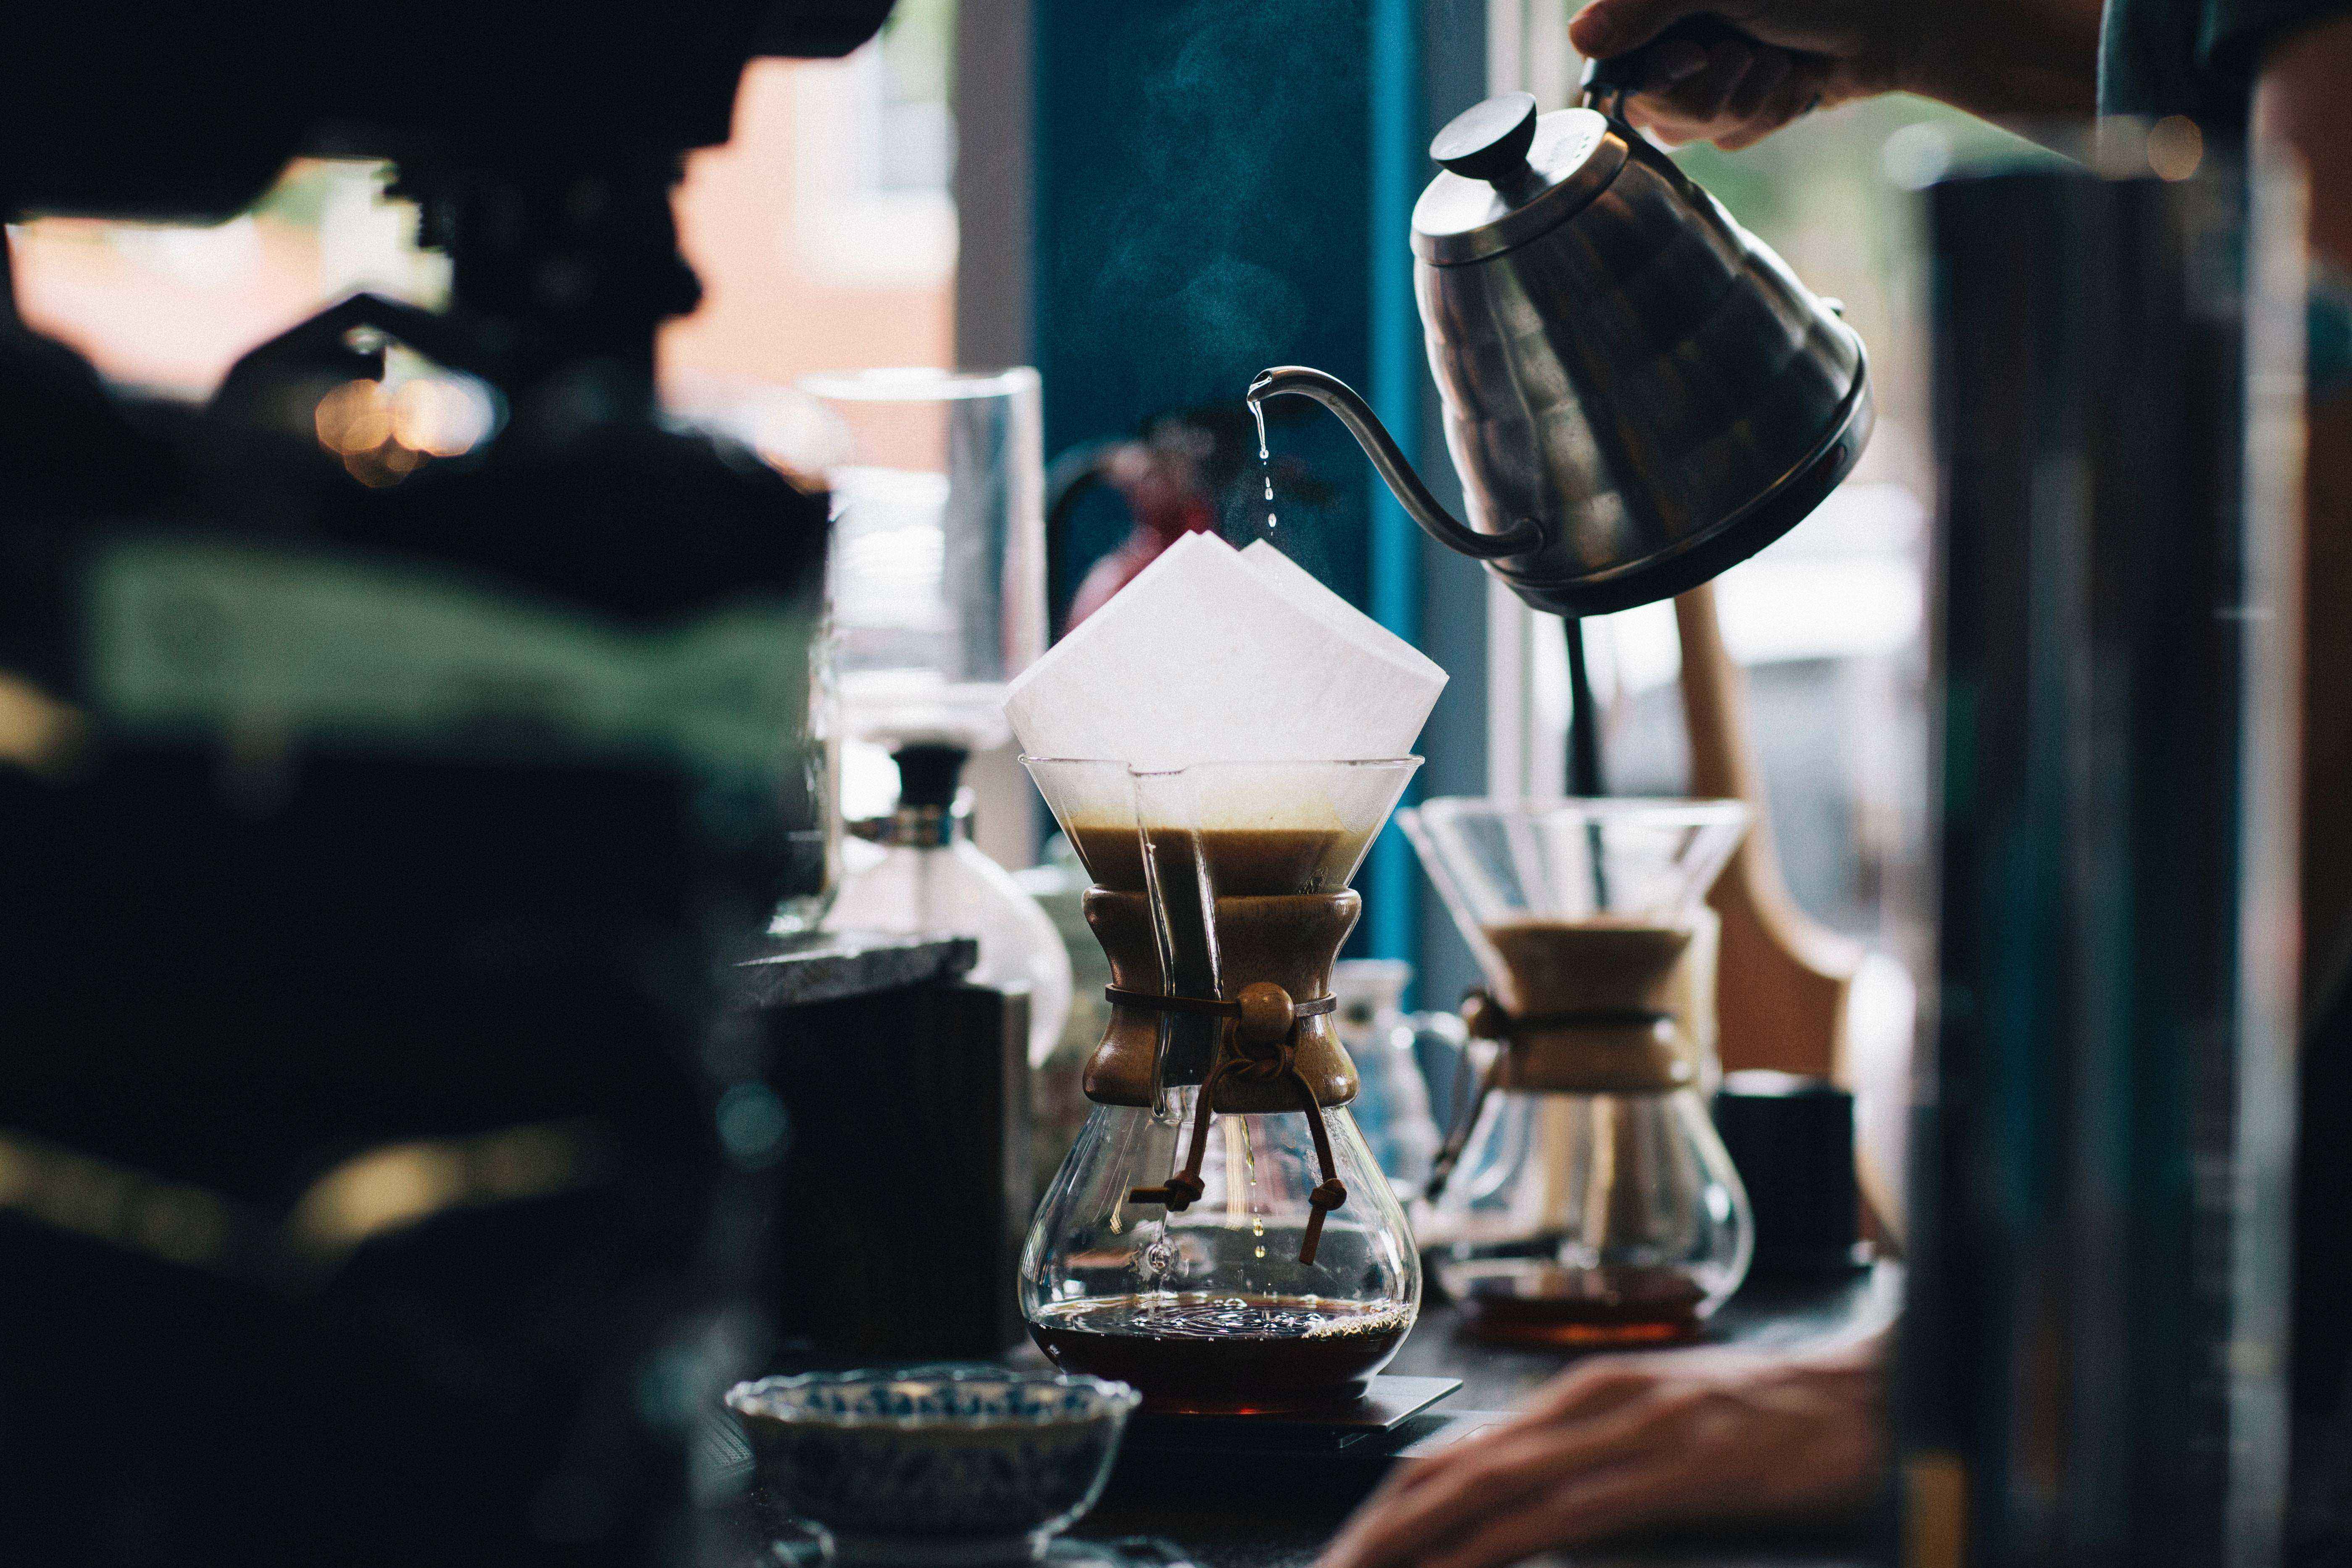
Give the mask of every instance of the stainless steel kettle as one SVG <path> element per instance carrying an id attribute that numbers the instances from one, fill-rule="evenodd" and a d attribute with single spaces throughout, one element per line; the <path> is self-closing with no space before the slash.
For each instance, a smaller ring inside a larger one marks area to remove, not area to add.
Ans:
<path id="1" fill-rule="evenodd" d="M 1412 220 L 1417 292 L 1432 369 L 1443 395 L 1447 446 L 1465 488 L 1467 526 L 1439 507 L 1364 401 L 1338 379 L 1304 366 L 1269 369 L 1250 385 L 1250 401 L 1292 394 L 1313 397 L 1342 418 L 1407 510 L 1438 541 L 1486 562 L 1533 606 L 1569 616 L 1607 613 L 1674 595 L 1702 584 L 1769 543 L 1807 515 L 1853 466 L 1874 423 L 1863 344 L 1837 313 L 1615 111 L 1633 69 L 1613 61 L 1586 80 L 1585 106 L 1542 115 L 1526 93 L 1492 98 L 1454 118 L 1431 145 L 1442 172 L 1419 198 Z"/>

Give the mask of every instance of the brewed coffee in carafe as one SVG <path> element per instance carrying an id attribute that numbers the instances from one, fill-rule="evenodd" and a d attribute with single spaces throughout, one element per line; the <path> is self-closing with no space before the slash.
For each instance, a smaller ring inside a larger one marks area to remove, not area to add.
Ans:
<path id="1" fill-rule="evenodd" d="M 1360 908 L 1346 884 L 1416 765 L 1415 760 L 1211 764 L 1144 773 L 1109 762 L 1031 759 L 1028 764 L 1094 877 L 1087 917 L 1111 960 L 1113 1017 L 1085 1077 L 1094 1111 L 1039 1211 L 1022 1263 L 1022 1305 L 1034 1340 L 1060 1365 L 1134 1384 L 1154 1411 L 1215 1415 L 1299 1410 L 1346 1403 L 1390 1359 L 1417 1314 L 1420 1268 L 1403 1214 L 1346 1109 L 1358 1082 L 1331 1026 L 1329 969 Z"/>
<path id="2" fill-rule="evenodd" d="M 1486 973 L 1488 987 L 1465 1008 L 1466 1022 L 1491 1053 L 1479 1095 L 1442 1152 L 1425 1230 L 1437 1279 L 1480 1338 L 1560 1347 L 1662 1343 L 1690 1338 L 1746 1273 L 1753 1229 L 1738 1176 L 1712 1125 L 1674 1012 L 1695 992 L 1687 975 L 1701 899 L 1738 842 L 1747 816 L 1738 802 L 1570 800 L 1528 805 L 1440 799 L 1404 815 L 1403 826 Z"/>

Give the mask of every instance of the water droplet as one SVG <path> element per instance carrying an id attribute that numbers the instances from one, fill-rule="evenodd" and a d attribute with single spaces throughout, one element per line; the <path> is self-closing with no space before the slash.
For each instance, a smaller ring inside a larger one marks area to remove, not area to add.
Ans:
<path id="1" fill-rule="evenodd" d="M 1140 1258 L 1142 1269 L 1147 1278 L 1156 1279 L 1165 1275 L 1172 1268 L 1176 1259 L 1176 1249 L 1164 1235 L 1145 1248 Z"/>
<path id="2" fill-rule="evenodd" d="M 1255 1247 L 1255 1257 L 1261 1260 L 1265 1258 L 1266 1255 L 1265 1246 L 1260 1245 Z"/>
<path id="3" fill-rule="evenodd" d="M 1277 519 L 1272 505 L 1275 499 L 1270 468 L 1270 452 L 1267 445 L 1265 413 L 1262 402 L 1252 400 L 1249 405 L 1256 423 L 1259 450 L 1264 481 L 1264 498 L 1269 506 L 1265 527 L 1270 533 L 1277 525 Z"/>

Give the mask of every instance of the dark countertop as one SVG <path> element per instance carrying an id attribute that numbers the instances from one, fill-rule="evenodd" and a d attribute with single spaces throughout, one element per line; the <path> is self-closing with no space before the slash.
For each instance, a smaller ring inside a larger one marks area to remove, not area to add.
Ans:
<path id="1" fill-rule="evenodd" d="M 1202 1500 L 1192 1477 L 1172 1475 L 1142 1489 L 1164 1492 L 1165 1500 L 1124 1483 L 1077 1527 L 1076 1535 L 1099 1542 L 1139 1534 L 1168 1539 L 1205 1568 L 1306 1568 L 1354 1506 L 1362 1486 L 1276 1485 L 1269 1500 Z M 1705 1343 L 1788 1349 L 1844 1331 L 1891 1310 L 1899 1288 L 1899 1269 L 1884 1264 L 1874 1270 L 1827 1282 L 1755 1281 L 1742 1289 L 1713 1320 Z M 1565 1353 L 1515 1351 L 1477 1344 L 1462 1337 L 1450 1307 L 1427 1308 L 1388 1372 L 1393 1373 L 1460 1378 L 1464 1387 L 1436 1407 L 1435 1413 L 1508 1410 L 1579 1358 Z M 1665 1542 L 1575 1554 L 1577 1568 L 1859 1568 L 1873 1557 L 1858 1531 L 1845 1537 L 1791 1536 L 1766 1541 L 1754 1536 Z"/>
<path id="2" fill-rule="evenodd" d="M 1792 1348 L 1844 1331 L 1878 1312 L 1890 1312 L 1901 1280 L 1898 1268 L 1883 1264 L 1873 1269 L 1830 1280 L 1752 1279 L 1717 1312 L 1702 1344 L 1738 1344 L 1758 1349 Z M 1450 1305 L 1426 1308 L 1388 1373 L 1461 1378 L 1465 1386 L 1445 1404 L 1460 1409 L 1508 1410 L 1520 1405 L 1534 1390 L 1580 1358 L 1565 1352 L 1511 1350 L 1471 1342 L 1457 1332 L 1458 1320 Z"/>
<path id="3" fill-rule="evenodd" d="M 781 1007 L 830 1001 L 962 976 L 976 962 L 977 942 L 966 937 L 914 937 L 860 932 L 827 932 L 814 942 L 798 944 L 772 943 L 768 950 L 734 966 L 731 983 L 735 1005 L 751 1008 Z"/>
<path id="4" fill-rule="evenodd" d="M 1092 1542 L 1146 1535 L 1171 1542 L 1203 1568 L 1307 1568 L 1375 1479 L 1385 1462 L 1377 1457 L 1317 1468 L 1291 1454 L 1218 1450 L 1201 1474 L 1187 1473 L 1184 1460 L 1147 1455 L 1139 1484 L 1132 1441 L 1113 1489 L 1073 1534 Z M 971 941 L 836 934 L 801 947 L 775 946 L 733 970 L 735 1005 L 751 1009 L 826 1002 L 892 988 L 959 979 L 974 962 Z M 1890 1310 L 1899 1289 L 1899 1270 L 1885 1267 L 1826 1282 L 1751 1281 L 1716 1315 L 1704 1343 L 1788 1348 L 1844 1331 Z M 1460 1379 L 1464 1386 L 1433 1408 L 1433 1416 L 1509 1411 L 1578 1358 L 1568 1353 L 1513 1351 L 1475 1343 L 1458 1335 L 1455 1313 L 1443 1305 L 1427 1307 L 1388 1372 L 1395 1374 Z M 1704 1541 L 1676 1540 L 1574 1554 L 1577 1568 L 1859 1568 L 1874 1559 L 1859 1531 L 1844 1538 L 1730 1536 Z M 727 1527 L 740 1535 L 745 1565 L 771 1561 L 761 1542 L 766 1534 L 747 1513 Z M 1043 1357 L 1025 1346 L 1013 1359 L 1043 1364 Z M 741 1444 L 724 1422 L 730 1447 L 726 1463 Z M 1234 1493 L 1255 1489 L 1256 1500 Z"/>

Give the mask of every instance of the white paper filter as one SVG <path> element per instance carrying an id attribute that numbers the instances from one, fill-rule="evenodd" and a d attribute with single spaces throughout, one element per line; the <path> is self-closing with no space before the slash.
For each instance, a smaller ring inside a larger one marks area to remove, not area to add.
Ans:
<path id="1" fill-rule="evenodd" d="M 1186 535 L 1011 684 L 1005 711 L 1024 752 L 1034 757 L 1108 758 L 1150 770 L 1210 762 L 1339 761 L 1408 755 L 1447 678 L 1440 666 L 1348 604 L 1265 541 L 1238 552 L 1212 534 Z"/>

